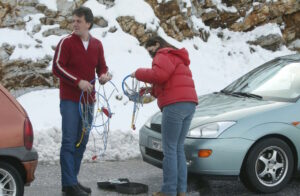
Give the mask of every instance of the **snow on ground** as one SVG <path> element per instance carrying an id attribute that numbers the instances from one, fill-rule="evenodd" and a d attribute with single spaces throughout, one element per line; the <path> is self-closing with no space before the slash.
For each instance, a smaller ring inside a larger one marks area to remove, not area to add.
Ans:
<path id="1" fill-rule="evenodd" d="M 237 10 L 234 6 L 228 7 L 224 4 L 223 4 L 221 0 L 212 0 L 212 3 L 216 5 L 218 9 L 222 11 L 223 10 L 229 12 L 236 13 L 237 11 Z"/>
<path id="2" fill-rule="evenodd" d="M 179 42 L 167 36 L 159 26 L 159 19 L 155 17 L 154 13 L 149 5 L 143 1 L 137 0 L 116 0 L 114 7 L 108 8 L 94 0 L 89 0 L 84 5 L 92 9 L 95 16 L 103 16 L 108 22 L 108 27 L 91 29 L 91 34 L 101 40 L 104 46 L 106 61 L 113 75 L 113 81 L 121 91 L 121 83 L 124 77 L 140 67 L 151 67 L 151 58 L 143 47 L 140 47 L 137 39 L 123 32 L 116 20 L 118 16 L 131 15 L 139 22 L 146 23 L 148 29 L 158 29 L 158 34 L 177 47 L 185 47 L 189 52 L 191 60 L 191 67 L 198 95 L 220 90 L 245 73 L 259 65 L 275 57 L 293 53 L 284 46 L 280 51 L 274 52 L 265 50 L 258 46 L 251 46 L 256 52 L 251 52 L 249 46 L 246 42 L 271 32 L 280 33 L 280 27 L 273 24 L 268 24 L 246 33 L 239 33 L 219 29 L 211 30 L 203 24 L 203 22 L 195 17 L 193 19 L 196 28 L 202 28 L 210 32 L 210 36 L 207 42 L 202 41 L 199 37 Z M 59 161 L 59 153 L 61 138 L 61 119 L 59 111 L 59 89 L 48 89 L 29 92 L 17 99 L 24 106 L 32 122 L 35 134 L 34 147 L 38 150 L 40 161 L 55 162 Z M 111 129 L 109 134 L 107 152 L 101 160 L 121 160 L 139 157 L 138 130 L 153 114 L 159 111 L 155 101 L 141 108 L 137 122 L 137 131 L 132 131 L 130 127 L 132 108 L 132 103 L 125 98 L 121 102 L 111 98 L 110 106 L 114 115 L 111 121 Z M 32 26 L 39 23 L 39 18 L 43 16 L 42 13 L 28 16 L 34 19 L 26 25 L 26 31 L 22 30 L 0 29 L 0 45 L 5 42 L 17 46 L 10 59 L 21 58 L 30 58 L 36 61 L 46 55 L 53 56 L 54 52 L 50 47 L 56 45 L 63 36 L 53 36 L 43 37 L 42 33 L 46 30 L 57 27 L 57 25 L 42 26 L 42 30 L 31 37 Z M 93 131 L 95 137 L 91 136 L 84 159 L 88 162 L 94 154 L 94 138 L 98 135 Z M 45 3 L 51 9 L 55 10 L 57 5 L 50 1 L 38 1 Z M 43 40 L 42 48 L 35 48 L 36 43 L 35 39 Z M 109 33 L 108 29 L 114 26 L 118 29 L 115 33 Z M 219 0 L 213 0 L 220 8 L 225 9 Z M 101 142 L 97 138 L 96 143 L 97 148 L 101 147 Z M 223 39 L 216 36 L 223 31 Z M 9 37 L 3 35 L 13 35 Z M 50 64 L 48 69 L 52 69 Z"/>
<path id="3" fill-rule="evenodd" d="M 40 2 L 38 3 L 44 4 L 50 9 L 55 10 L 53 11 L 57 11 L 57 7 L 56 0 L 37 0 Z"/>
<path id="4" fill-rule="evenodd" d="M 292 47 L 296 48 L 300 48 L 300 39 L 298 39 L 294 41 L 289 45 Z"/>

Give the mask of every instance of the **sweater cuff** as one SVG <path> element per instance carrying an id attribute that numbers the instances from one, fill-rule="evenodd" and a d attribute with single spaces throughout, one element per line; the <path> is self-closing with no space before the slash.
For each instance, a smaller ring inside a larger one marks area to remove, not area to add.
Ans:
<path id="1" fill-rule="evenodd" d="M 106 74 L 108 72 L 108 68 L 105 69 L 100 72 L 98 74 L 97 72 L 98 78 L 100 78 L 102 74 Z"/>
<path id="2" fill-rule="evenodd" d="M 81 79 L 82 78 L 77 78 L 76 82 L 75 80 L 75 84 L 79 89 L 79 86 L 78 85 Z"/>
<path id="3" fill-rule="evenodd" d="M 135 75 L 136 79 L 141 80 L 142 76 L 141 78 L 141 68 L 140 68 L 136 70 Z"/>

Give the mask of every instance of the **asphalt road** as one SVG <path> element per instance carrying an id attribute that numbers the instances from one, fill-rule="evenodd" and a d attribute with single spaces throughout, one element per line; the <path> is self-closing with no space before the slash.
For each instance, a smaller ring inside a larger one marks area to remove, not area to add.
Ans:
<path id="1" fill-rule="evenodd" d="M 109 179 L 122 178 L 127 178 L 131 181 L 146 184 L 149 186 L 149 190 L 148 194 L 139 194 L 140 196 L 145 195 L 151 195 L 151 193 L 159 190 L 162 180 L 162 170 L 145 163 L 141 160 L 129 160 L 131 161 L 117 162 L 108 162 L 84 163 L 80 172 L 79 181 L 83 184 L 92 187 L 92 196 L 108 196 L 125 195 L 110 191 L 101 190 L 97 186 L 97 181 L 105 181 Z M 213 180 L 201 179 L 197 177 L 189 178 L 188 189 L 188 196 L 209 195 L 226 195 L 230 196 L 235 195 L 243 196 L 250 195 L 256 195 L 245 188 L 240 181 L 234 180 Z M 62 196 L 60 181 L 60 165 L 55 165 L 39 164 L 36 173 L 36 179 L 30 186 L 25 188 L 25 196 Z M 293 196 L 300 195 L 300 179 L 293 179 L 293 181 L 284 189 L 280 192 L 272 195 L 279 196 Z"/>

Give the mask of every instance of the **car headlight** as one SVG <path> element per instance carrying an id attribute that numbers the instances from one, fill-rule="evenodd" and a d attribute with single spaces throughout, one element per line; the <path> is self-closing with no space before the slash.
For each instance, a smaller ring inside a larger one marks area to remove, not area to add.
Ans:
<path id="1" fill-rule="evenodd" d="M 231 121 L 226 121 L 224 122 L 216 122 L 203 125 L 190 130 L 187 135 L 187 137 L 192 138 L 216 138 L 223 132 L 227 129 L 235 124 L 237 122 Z"/>

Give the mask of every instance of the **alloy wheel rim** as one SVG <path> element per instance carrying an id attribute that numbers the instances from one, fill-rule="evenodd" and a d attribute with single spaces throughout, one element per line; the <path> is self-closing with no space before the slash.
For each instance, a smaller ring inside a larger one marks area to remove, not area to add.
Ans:
<path id="1" fill-rule="evenodd" d="M 3 191 L 3 187 L 1 183 L 0 186 L 0 196 L 3 196 L 4 195 Z"/>
<path id="2" fill-rule="evenodd" d="M 260 183 L 264 185 L 264 186 L 273 187 L 281 183 L 284 179 L 287 173 L 288 169 L 288 159 L 286 153 L 279 147 L 275 146 L 271 146 L 262 150 L 258 156 L 258 157 L 255 164 L 255 170 L 256 176 L 260 182 Z"/>
<path id="3" fill-rule="evenodd" d="M 0 196 L 15 196 L 16 194 L 16 184 L 13 177 L 10 173 L 3 169 L 0 169 Z"/>

